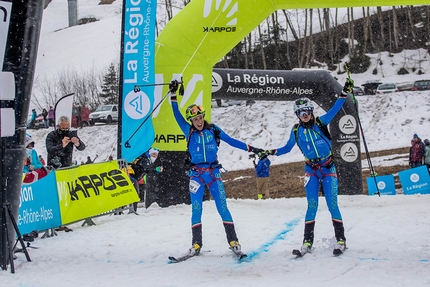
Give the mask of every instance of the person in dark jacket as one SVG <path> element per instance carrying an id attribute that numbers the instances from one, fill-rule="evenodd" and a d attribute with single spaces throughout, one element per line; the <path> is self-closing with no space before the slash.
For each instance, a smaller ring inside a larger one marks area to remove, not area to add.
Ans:
<path id="1" fill-rule="evenodd" d="M 155 164 L 155 162 L 159 155 L 159 151 L 156 147 L 152 147 L 128 165 L 134 171 L 129 173 L 130 178 L 134 185 L 138 193 L 141 202 L 145 201 L 145 194 L 147 181 L 146 177 L 161 173 L 163 170 L 163 166 Z M 137 209 L 137 203 L 135 203 L 134 208 L 135 212 Z"/>
<path id="2" fill-rule="evenodd" d="M 68 167 L 72 165 L 73 148 L 75 148 L 80 151 L 83 151 L 85 148 L 85 144 L 80 140 L 75 131 L 70 131 L 70 122 L 69 118 L 65 116 L 61 116 L 59 119 L 57 129 L 52 131 L 47 135 L 46 140 L 46 147 L 48 155 L 47 160 L 47 165 L 55 169 L 62 167 Z"/>
<path id="3" fill-rule="evenodd" d="M 229 247 L 235 254 L 240 254 L 241 245 L 240 245 L 236 234 L 232 216 L 227 206 L 226 194 L 220 171 L 222 167 L 217 160 L 218 146 L 217 140 L 221 140 L 234 147 L 241 150 L 256 153 L 263 152 L 263 149 L 255 148 L 245 143 L 231 137 L 216 125 L 211 125 L 204 119 L 205 111 L 203 107 L 195 104 L 189 106 L 186 110 L 186 119 L 184 118 L 179 109 L 176 96 L 179 82 L 173 80 L 169 86 L 172 107 L 174 116 L 187 141 L 190 158 L 190 168 L 189 173 L 190 181 L 189 186 L 192 211 L 191 221 L 192 237 L 192 246 L 189 250 L 189 255 L 199 255 L 202 245 L 202 206 L 205 187 L 208 188 L 215 202 L 218 212 L 222 219 Z"/>
<path id="4" fill-rule="evenodd" d="M 42 114 L 44 123 L 44 127 L 47 128 L 49 127 L 48 118 L 48 112 L 45 108 L 42 110 Z"/>
<path id="5" fill-rule="evenodd" d="M 418 136 L 417 134 L 414 134 L 411 143 L 409 159 L 409 164 L 411 168 L 417 167 L 423 165 L 425 161 L 425 146 L 424 144 Z"/>

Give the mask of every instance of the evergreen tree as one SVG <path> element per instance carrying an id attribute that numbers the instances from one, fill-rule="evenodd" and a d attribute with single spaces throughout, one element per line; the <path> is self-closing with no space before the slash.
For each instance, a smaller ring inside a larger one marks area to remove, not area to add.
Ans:
<path id="1" fill-rule="evenodd" d="M 102 89 L 102 93 L 100 93 L 100 97 L 103 99 L 103 103 L 106 104 L 118 104 L 119 96 L 119 79 L 118 70 L 113 62 L 110 66 L 109 66 L 107 74 L 105 75 L 103 79 L 103 83 L 101 87 Z"/>

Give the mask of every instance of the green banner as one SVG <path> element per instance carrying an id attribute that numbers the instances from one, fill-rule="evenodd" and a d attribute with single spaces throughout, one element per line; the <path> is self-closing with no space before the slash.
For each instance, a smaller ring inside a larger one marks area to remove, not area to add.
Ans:
<path id="1" fill-rule="evenodd" d="M 117 161 L 110 161 L 102 163 L 83 165 L 68 169 L 55 171 L 56 175 L 58 194 L 62 224 L 73 222 L 103 213 L 128 204 L 140 201 L 136 191 L 127 174 L 123 171 L 119 170 Z"/>

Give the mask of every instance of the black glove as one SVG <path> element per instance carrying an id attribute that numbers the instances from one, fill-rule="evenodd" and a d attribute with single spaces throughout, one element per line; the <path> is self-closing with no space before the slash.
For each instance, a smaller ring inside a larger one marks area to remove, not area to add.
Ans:
<path id="1" fill-rule="evenodd" d="M 276 153 L 276 149 L 271 149 L 273 150 L 266 150 L 265 152 L 269 155 L 275 155 Z"/>
<path id="2" fill-rule="evenodd" d="M 171 93 L 176 93 L 177 89 L 178 91 L 179 84 L 177 80 L 172 80 L 170 84 L 169 85 L 169 89 Z"/>
<path id="3" fill-rule="evenodd" d="M 252 146 L 248 145 L 248 152 L 251 152 L 258 155 L 259 153 L 264 152 L 264 150 L 260 148 L 256 148 Z"/>
<path id="4" fill-rule="evenodd" d="M 346 81 L 341 94 L 340 97 L 347 97 L 348 94 L 353 92 L 354 82 L 353 80 L 348 78 Z"/>

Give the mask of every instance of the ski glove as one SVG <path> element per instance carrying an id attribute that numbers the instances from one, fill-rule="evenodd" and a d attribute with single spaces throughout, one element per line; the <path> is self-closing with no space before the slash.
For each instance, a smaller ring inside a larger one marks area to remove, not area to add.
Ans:
<path id="1" fill-rule="evenodd" d="M 256 148 L 252 146 L 248 145 L 248 152 L 251 152 L 258 155 L 259 153 L 264 152 L 264 150 L 260 148 Z"/>
<path id="2" fill-rule="evenodd" d="M 176 93 L 176 92 L 178 89 L 179 84 L 177 80 L 172 80 L 170 84 L 169 85 L 169 89 L 171 93 Z"/>
<path id="3" fill-rule="evenodd" d="M 352 79 L 347 79 L 343 88 L 343 90 L 340 96 L 341 97 L 347 97 L 347 95 L 353 91 L 354 83 Z"/>
<path id="4" fill-rule="evenodd" d="M 275 149 L 271 149 L 273 150 L 266 150 L 265 153 L 267 153 L 269 155 L 275 155 L 277 150 Z"/>

